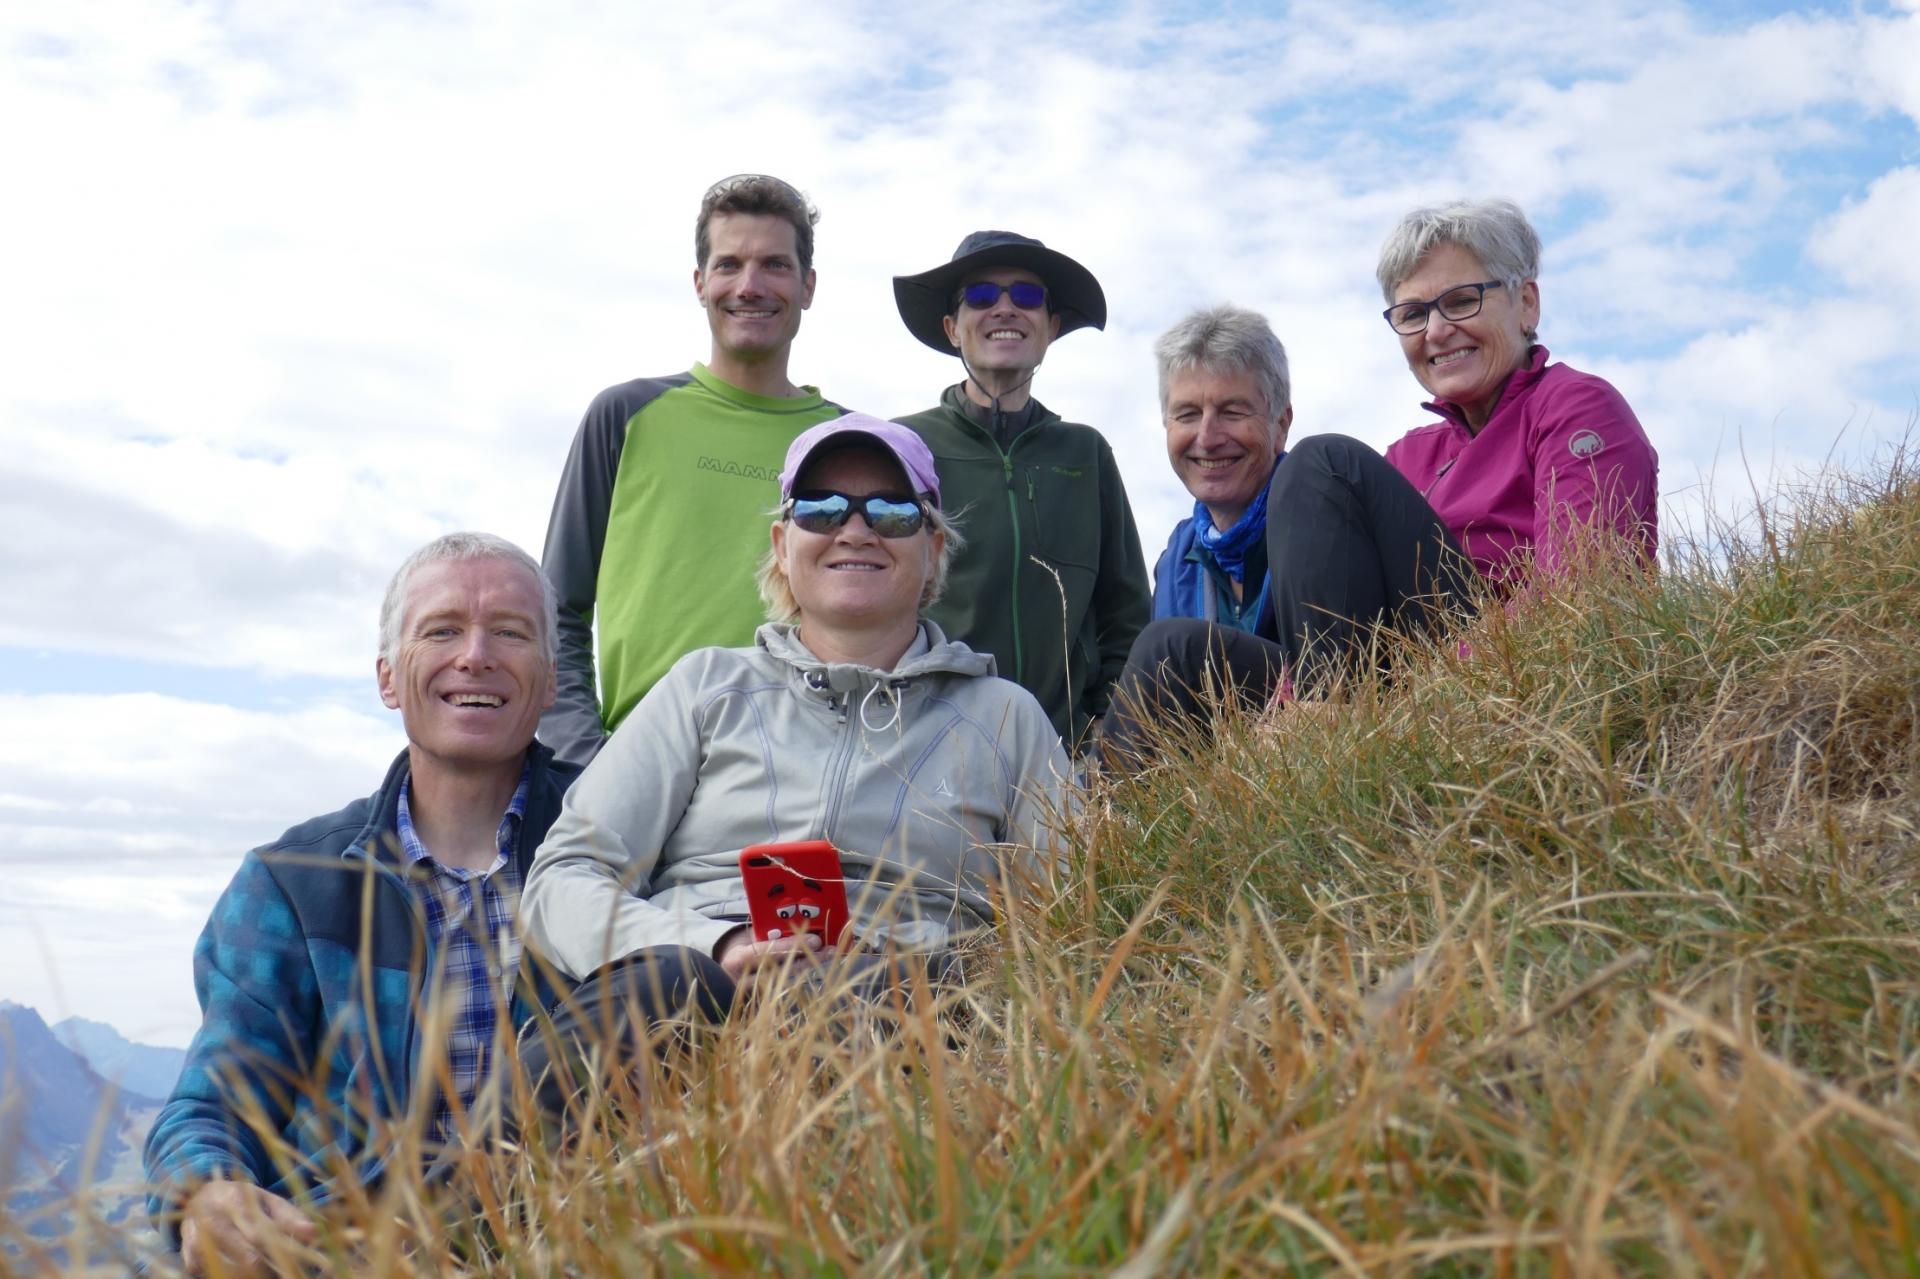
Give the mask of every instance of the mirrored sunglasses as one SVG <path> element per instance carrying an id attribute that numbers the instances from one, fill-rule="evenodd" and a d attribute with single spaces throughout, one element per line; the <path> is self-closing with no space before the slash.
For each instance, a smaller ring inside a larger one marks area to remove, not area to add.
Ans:
<path id="1" fill-rule="evenodd" d="M 796 526 L 810 533 L 829 534 L 839 529 L 858 511 L 874 534 L 884 538 L 904 538 L 919 533 L 927 518 L 925 507 L 915 499 L 884 495 L 857 497 L 831 490 L 816 490 L 794 496 L 787 504 L 786 515 Z"/>

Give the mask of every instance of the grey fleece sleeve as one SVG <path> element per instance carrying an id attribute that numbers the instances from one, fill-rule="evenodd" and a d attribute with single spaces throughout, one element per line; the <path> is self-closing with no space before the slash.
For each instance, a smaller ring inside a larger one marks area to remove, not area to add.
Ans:
<path id="1" fill-rule="evenodd" d="M 637 705 L 592 764 L 567 792 L 561 813 L 538 850 L 522 895 L 521 915 L 526 941 L 576 982 L 605 965 L 642 949 L 680 945 L 708 953 L 735 924 L 657 907 L 645 895 L 660 864 L 664 843 L 683 817 L 698 780 L 702 743 L 695 699 L 713 650 L 683 658 Z"/>
<path id="2" fill-rule="evenodd" d="M 1047 886 L 1067 870 L 1067 836 L 1080 811 L 1080 798 L 1069 759 L 1047 713 L 1029 694 L 1017 700 L 1000 744 L 1014 778 L 1014 795 L 998 835 L 1000 842 L 1017 850 L 1023 873 L 1035 886 Z"/>

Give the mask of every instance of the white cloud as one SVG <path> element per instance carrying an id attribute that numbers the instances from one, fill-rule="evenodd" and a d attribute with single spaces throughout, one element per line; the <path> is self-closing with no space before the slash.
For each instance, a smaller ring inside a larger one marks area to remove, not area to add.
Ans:
<path id="1" fill-rule="evenodd" d="M 1883 298 L 1910 314 L 1920 293 L 1920 254 L 1915 253 L 1915 228 L 1920 228 L 1920 167 L 1908 166 L 1887 173 L 1874 182 L 1862 198 L 1849 202 L 1818 231 L 1811 245 L 1814 258 L 1830 267 L 1849 285 L 1862 292 Z"/>
<path id="2" fill-rule="evenodd" d="M 397 715 L 384 718 L 326 705 L 277 714 L 148 694 L 0 696 L 0 717 L 10 730 L 0 737 L 0 827 L 11 865 L 112 865 L 124 869 L 197 860 L 231 869 L 246 848 L 265 842 L 293 822 L 372 790 L 403 741 Z"/>
<path id="3" fill-rule="evenodd" d="M 374 791 L 402 740 L 396 717 L 382 718 L 328 706 L 275 715 L 140 693 L 115 696 L 0 696 L 0 778 L 0 841 L 7 847 L 8 890 L 0 904 L 0 995 L 35 1006 L 52 1018 L 76 1011 L 165 1042 L 183 1042 L 198 1020 L 191 989 L 191 949 L 214 901 L 247 849 L 267 842 L 294 823 Z"/>
<path id="4" fill-rule="evenodd" d="M 191 948 L 228 876 L 144 871 L 109 873 L 31 869 L 13 872 L 6 901 L 0 904 L 0 944 L 10 959 L 0 978 L 0 996 L 34 1007 L 51 1022 L 72 1014 L 107 1021 L 136 1041 L 184 1045 L 200 1021 L 192 987 Z"/>
<path id="5" fill-rule="evenodd" d="M 1895 109 L 1914 119 L 1920 119 L 1920 78 L 1914 74 L 1914 68 L 1920 64 L 1920 5 L 1911 0 L 1895 0 L 1894 8 L 1906 11 L 1907 17 L 1894 16 L 1865 23 L 1860 70 L 1863 81 Z"/>

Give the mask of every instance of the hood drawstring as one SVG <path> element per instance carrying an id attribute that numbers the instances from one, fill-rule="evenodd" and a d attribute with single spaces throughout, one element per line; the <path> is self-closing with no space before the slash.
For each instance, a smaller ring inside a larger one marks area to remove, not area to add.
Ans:
<path id="1" fill-rule="evenodd" d="M 902 707 L 900 692 L 905 686 L 906 681 L 876 681 L 862 698 L 859 711 L 861 725 L 868 732 L 879 733 L 892 729 L 898 730 L 902 723 Z M 868 706 L 877 694 L 891 709 L 890 717 L 878 726 L 870 722 L 868 716 Z"/>
<path id="2" fill-rule="evenodd" d="M 991 399 L 991 414 L 990 432 L 994 437 L 997 445 L 1004 415 L 1000 403 L 1002 394 L 1018 390 L 1028 385 L 1037 373 L 1038 364 L 1029 373 L 1026 378 L 1005 392 L 992 394 Z M 959 358 L 968 381 L 981 390 L 983 394 L 987 393 L 985 386 L 972 369 L 964 354 L 960 354 Z M 963 386 L 961 394 L 965 394 Z"/>
<path id="3" fill-rule="evenodd" d="M 804 670 L 803 676 L 809 688 L 818 693 L 825 693 L 828 709 L 842 716 L 840 721 L 844 722 L 844 715 L 841 711 L 840 698 L 832 689 L 830 682 L 824 672 L 816 670 Z"/>
<path id="4" fill-rule="evenodd" d="M 876 680 L 861 699 L 858 710 L 861 724 L 866 731 L 876 733 L 900 729 L 902 724 L 902 702 L 900 694 L 908 685 L 909 681 L 902 679 Z M 839 695 L 833 692 L 829 678 L 824 671 L 809 669 L 801 672 L 810 690 L 828 695 L 829 708 L 838 711 L 840 703 Z M 890 708 L 890 714 L 878 725 L 871 721 L 868 708 L 877 695 L 884 706 Z"/>

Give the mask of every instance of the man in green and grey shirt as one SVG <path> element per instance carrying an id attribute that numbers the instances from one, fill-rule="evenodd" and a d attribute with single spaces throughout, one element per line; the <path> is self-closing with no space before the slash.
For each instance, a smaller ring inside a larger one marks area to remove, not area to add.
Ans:
<path id="1" fill-rule="evenodd" d="M 925 345 L 961 358 L 964 380 L 944 393 L 937 407 L 899 420 L 927 440 L 951 511 L 959 512 L 967 544 L 955 557 L 946 596 L 928 612 L 948 635 L 995 657 L 999 673 L 1032 691 L 1070 747 L 1081 748 L 1090 723 L 1098 722 L 1134 638 L 1149 618 L 1150 602 L 1143 555 L 1120 474 L 1106 439 L 1091 427 L 1064 421 L 1031 397 L 1030 384 L 1051 341 L 1081 327 L 1104 328 L 1107 305 L 1097 279 L 1077 262 L 1033 239 L 1001 230 L 968 234 L 948 263 L 917 275 L 894 277 L 895 300 L 909 331 Z"/>
<path id="2" fill-rule="evenodd" d="M 814 293 L 813 228 L 819 214 L 798 190 L 770 175 L 736 175 L 707 190 L 696 221 L 694 286 L 713 335 L 709 360 L 685 372 L 613 385 L 593 399 L 578 429 L 555 498 L 542 561 L 560 596 L 558 682 L 555 706 L 541 719 L 540 736 L 563 761 L 584 765 L 640 699 L 681 656 L 699 647 L 749 644 L 765 613 L 755 585 L 755 569 L 766 548 L 766 513 L 778 500 L 777 479 L 788 444 L 810 425 L 842 415 L 845 410 L 788 378 L 789 351 Z M 598 623 L 599 679 L 596 686 L 593 635 Z"/>

